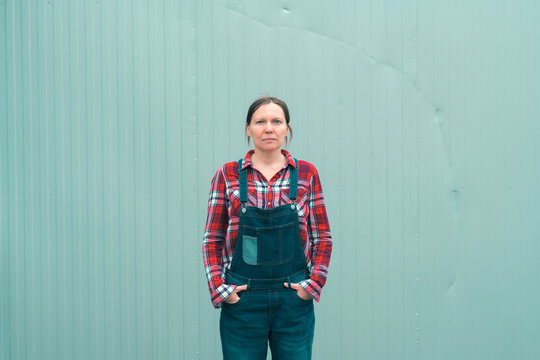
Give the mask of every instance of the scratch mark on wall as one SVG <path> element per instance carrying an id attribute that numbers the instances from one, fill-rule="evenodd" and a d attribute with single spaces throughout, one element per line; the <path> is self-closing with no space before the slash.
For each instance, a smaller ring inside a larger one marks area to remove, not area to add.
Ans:
<path id="1" fill-rule="evenodd" d="M 419 85 L 416 79 L 413 78 L 410 74 L 390 63 L 381 60 L 372 55 L 364 48 L 358 45 L 330 35 L 311 29 L 279 25 L 272 25 L 260 19 L 251 16 L 245 13 L 233 8 L 225 6 L 224 8 L 233 13 L 241 16 L 257 23 L 269 29 L 285 29 L 297 31 L 299 32 L 313 34 L 324 39 L 335 42 L 336 43 L 360 51 L 361 54 L 372 63 L 389 69 L 396 72 L 408 80 L 412 86 L 416 89 L 417 93 L 430 105 L 435 113 L 439 107 L 425 92 Z M 291 12 L 288 8 L 287 12 Z"/>

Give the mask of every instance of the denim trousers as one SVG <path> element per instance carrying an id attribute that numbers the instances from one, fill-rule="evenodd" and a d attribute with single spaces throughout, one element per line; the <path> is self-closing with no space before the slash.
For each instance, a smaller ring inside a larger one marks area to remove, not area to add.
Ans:
<path id="1" fill-rule="evenodd" d="M 268 346 L 269 346 L 274 360 L 306 360 L 311 359 L 315 320 L 314 313 L 313 299 L 305 300 L 299 297 L 295 291 L 282 285 L 289 280 L 294 283 L 305 279 L 305 274 L 299 274 L 283 281 L 279 280 L 265 289 L 256 287 L 240 293 L 240 300 L 234 304 L 222 303 L 220 322 L 220 333 L 224 360 L 266 360 Z M 244 280 L 235 279 L 234 275 L 229 277 L 227 282 L 231 284 L 243 285 Z"/>

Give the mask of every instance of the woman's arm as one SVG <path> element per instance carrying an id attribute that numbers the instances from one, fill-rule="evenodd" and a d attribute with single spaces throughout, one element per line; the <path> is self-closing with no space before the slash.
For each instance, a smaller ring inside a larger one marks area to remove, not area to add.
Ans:
<path id="1" fill-rule="evenodd" d="M 226 233 L 229 221 L 228 210 L 228 202 L 226 194 L 226 184 L 224 172 L 225 167 L 223 165 L 216 173 L 212 180 L 208 203 L 207 219 L 204 233 L 202 250 L 206 276 L 213 306 L 217 309 L 221 304 L 221 302 L 231 294 L 235 290 L 236 286 L 232 285 L 225 285 L 223 278 L 223 248 L 225 245 Z"/>
<path id="2" fill-rule="evenodd" d="M 309 202 L 308 204 L 309 212 L 307 220 L 307 226 L 308 236 L 311 246 L 311 257 L 312 273 L 310 279 L 300 282 L 300 284 L 315 300 L 319 301 L 322 289 L 327 279 L 327 275 L 332 249 L 332 239 L 324 199 L 321 182 L 317 170 L 313 167 L 313 175 L 310 182 Z"/>

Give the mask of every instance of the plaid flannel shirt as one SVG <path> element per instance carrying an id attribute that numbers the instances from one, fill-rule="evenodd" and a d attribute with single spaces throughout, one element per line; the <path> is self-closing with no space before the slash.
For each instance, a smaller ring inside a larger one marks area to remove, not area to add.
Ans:
<path id="1" fill-rule="evenodd" d="M 239 227 L 239 212 L 241 207 L 239 189 L 238 162 L 230 162 L 223 165 L 216 173 L 212 180 L 208 204 L 208 210 L 202 249 L 206 275 L 212 303 L 215 308 L 220 307 L 222 301 L 232 293 L 237 286 L 225 284 L 225 271 L 230 268 Z M 322 288 L 327 280 L 327 272 L 332 250 L 332 241 L 321 184 L 316 168 L 307 161 L 298 160 L 298 195 L 296 201 L 298 208 L 300 235 L 311 277 L 299 283 L 315 300 L 319 301 Z M 255 150 L 250 150 L 244 158 L 243 168 L 248 168 L 248 205 L 267 209 L 290 203 L 288 195 L 290 172 L 289 167 L 295 167 L 294 159 L 288 151 L 282 150 L 287 159 L 287 164 L 267 182 L 261 173 L 252 167 L 251 156 Z"/>

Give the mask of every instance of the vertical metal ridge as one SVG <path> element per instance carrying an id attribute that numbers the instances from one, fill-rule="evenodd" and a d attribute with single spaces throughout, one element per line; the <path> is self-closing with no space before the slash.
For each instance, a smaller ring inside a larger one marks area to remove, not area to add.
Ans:
<path id="1" fill-rule="evenodd" d="M 370 262 L 370 285 L 369 283 L 370 291 L 370 310 L 371 308 L 370 317 L 370 359 L 372 360 L 375 352 L 375 336 L 371 335 L 375 332 L 374 306 L 375 302 L 374 291 L 374 242 L 375 238 L 374 231 L 374 191 L 375 193 L 373 175 L 374 171 L 373 156 L 373 107 L 374 107 L 373 102 L 373 76 L 371 71 L 369 74 L 369 87 L 370 91 L 369 102 L 369 128 L 370 136 L 369 134 L 370 142 L 370 162 L 369 166 L 370 172 L 370 203 L 369 207 L 371 216 L 370 221 L 370 252 L 369 256 Z M 370 1 L 369 12 L 369 25 L 370 35 L 371 35 L 373 26 L 373 18 L 372 14 L 373 10 L 373 2 Z M 371 36 L 368 38 L 368 46 L 371 45 Z"/>
<path id="2" fill-rule="evenodd" d="M 31 221 L 32 217 L 28 218 L 28 202 L 32 200 L 32 168 L 30 160 L 32 156 L 32 117 L 33 113 L 32 104 L 32 62 L 24 59 L 32 59 L 33 54 L 32 27 L 32 20 L 22 21 L 21 43 L 23 58 L 21 59 L 23 72 L 22 74 L 21 85 L 22 94 L 21 98 L 22 116 L 21 126 L 22 132 L 22 163 L 18 165 L 22 168 L 22 238 L 19 240 L 22 245 L 21 259 L 22 267 L 22 276 L 18 279 L 22 282 L 23 295 L 21 303 L 24 310 L 23 332 L 22 333 L 24 341 L 23 351 L 24 357 L 27 357 L 32 347 L 32 341 L 31 326 L 28 325 L 32 320 L 32 311 L 28 304 L 27 297 L 23 294 L 32 293 L 31 283 L 32 285 L 31 277 L 32 273 L 29 262 L 30 255 L 28 254 L 31 249 L 32 225 Z M 21 19 L 23 19 L 23 12 L 27 19 L 31 17 L 31 10 L 29 6 L 25 9 L 21 8 Z"/>
<path id="3" fill-rule="evenodd" d="M 385 173 L 384 177 L 385 209 L 385 219 L 384 234 L 386 245 L 386 313 L 390 315 L 390 254 L 391 242 L 389 238 L 389 217 L 390 213 L 389 202 L 390 193 L 389 188 L 390 187 L 388 175 L 389 171 L 389 153 L 388 116 L 388 112 L 389 103 L 388 101 L 389 85 L 385 86 L 384 98 L 385 108 L 384 112 L 385 132 Z M 385 57 L 389 57 L 388 52 L 388 35 L 389 31 L 388 20 L 388 1 L 385 1 L 384 24 L 384 41 Z M 390 352 L 390 316 L 386 315 L 386 355 L 388 359 Z"/>
<path id="4" fill-rule="evenodd" d="M 4 96 L 0 96 L 0 111 L 6 115 L 0 121 L 0 221 L 0 258 L 0 274 L 1 290 L 3 295 L 0 302 L 0 330 L 5 334 L 11 334 L 12 330 L 11 307 L 11 293 L 10 248 L 11 242 L 10 227 L 11 221 L 9 207 L 10 199 L 12 195 L 10 191 L 10 181 L 8 172 L 9 168 L 10 150 L 8 136 L 9 131 L 8 90 L 8 46 L 7 7 L 5 4 L 2 8 L 1 17 L 3 21 L 0 25 L 3 31 L 1 49 L 0 60 L 4 62 L 1 70 L 1 79 L 5 81 L 0 82 L 2 87 Z M 0 339 L 0 356 L 12 359 L 11 342 L 7 336 L 2 336 Z M 5 233 L 7 238 L 2 238 Z"/>
<path id="5" fill-rule="evenodd" d="M 39 41 L 39 23 L 38 8 L 35 6 L 35 23 L 34 30 L 36 61 L 36 72 L 34 84 L 35 98 L 32 102 L 34 103 L 31 109 L 37 109 L 37 114 L 30 118 L 38 120 L 33 123 L 31 134 L 31 157 L 30 161 L 32 174 L 31 177 L 31 186 L 32 190 L 31 201 L 31 239 L 32 239 L 30 252 L 31 254 L 31 278 L 32 298 L 39 297 L 41 288 L 37 285 L 40 281 L 36 281 L 36 277 L 39 276 L 39 263 L 35 256 L 36 248 L 36 226 L 39 216 L 35 216 L 35 208 L 40 209 L 40 197 L 35 194 L 39 194 L 35 180 L 41 178 L 39 161 L 35 164 L 35 157 L 39 158 L 39 152 L 34 149 L 39 149 L 40 145 L 39 131 L 39 125 L 41 117 L 40 104 L 40 79 L 39 75 L 40 63 L 40 50 L 38 45 Z M 36 310 L 36 305 L 31 303 L 29 306 L 32 312 L 32 319 L 31 323 L 32 333 L 31 337 L 32 341 L 31 345 L 33 355 L 37 349 L 41 348 L 36 333 L 38 333 L 41 325 L 38 320 L 39 314 Z M 35 127 L 38 128 L 37 137 Z"/>
<path id="6" fill-rule="evenodd" d="M 415 323 L 417 331 L 416 335 L 415 354 L 416 359 L 420 359 L 421 355 L 421 346 L 419 345 L 421 330 L 420 312 L 421 308 L 420 298 L 421 296 L 420 290 L 421 276 L 421 265 L 420 261 L 421 257 L 421 250 L 419 234 L 420 226 L 420 170 L 418 166 L 416 173 L 415 183 L 416 199 L 415 239 L 416 255 L 416 289 L 415 293 L 416 297 L 415 302 Z M 416 104 L 416 140 L 415 144 L 416 156 L 416 164 L 420 164 L 420 106 L 418 102 Z M 420 78 L 418 70 L 419 62 L 418 44 L 415 48 L 415 73 L 413 78 L 418 84 Z M 415 0 L 415 35 L 418 39 L 419 15 L 419 5 Z"/>
<path id="7" fill-rule="evenodd" d="M 406 340 L 407 328 L 407 301 L 406 286 L 403 286 L 401 296 L 402 303 L 401 310 L 403 314 L 402 317 L 402 345 L 401 349 L 402 353 L 402 359 L 405 360 L 407 352 Z M 406 178 L 405 173 L 406 175 L 405 145 L 405 141 L 402 141 L 401 152 L 401 169 L 404 179 L 402 180 L 401 201 L 401 213 L 406 215 L 406 203 L 405 196 L 406 188 L 403 184 Z M 406 246 L 406 230 L 405 221 L 403 221 L 401 228 L 401 243 L 403 251 L 402 274 L 401 280 L 403 285 L 407 283 L 407 275 L 406 256 L 405 252 Z M 401 58 L 400 66 L 401 70 L 405 70 L 404 39 L 405 30 L 404 27 L 405 19 L 402 0 L 401 5 L 400 17 L 401 19 L 400 60 Z M 404 104 L 404 81 L 401 79 L 400 94 L 400 98 L 401 102 L 400 106 L 401 114 L 401 139 L 408 139 L 405 135 L 405 119 L 403 115 L 405 113 Z"/>
<path id="8" fill-rule="evenodd" d="M 73 139 L 77 137 L 73 133 L 73 119 L 72 115 L 74 114 L 73 83 L 71 64 L 73 63 L 72 55 L 71 39 L 67 35 L 66 44 L 67 42 L 68 65 L 64 67 L 64 72 L 68 73 L 69 93 L 69 111 L 68 115 L 70 127 L 70 147 L 69 151 L 70 159 L 70 181 L 71 199 L 70 204 L 71 220 L 70 241 L 72 242 L 71 247 L 70 265 L 71 289 L 71 329 L 72 342 L 70 345 L 72 352 L 69 356 L 76 358 L 77 351 L 76 347 L 78 330 L 75 326 L 76 320 L 81 312 L 80 303 L 77 304 L 75 300 L 77 297 L 76 295 L 79 289 L 77 280 L 75 274 L 75 268 L 73 259 L 77 259 L 76 246 L 78 245 L 71 240 L 75 238 L 74 224 L 78 221 L 78 226 L 79 230 L 78 234 L 79 252 L 81 243 L 80 236 L 80 215 L 75 218 L 73 214 L 80 214 L 80 198 L 78 209 L 74 209 L 73 187 L 80 192 L 80 185 L 74 183 L 73 176 L 76 167 L 79 172 L 79 167 L 75 165 L 73 160 L 74 156 L 75 148 Z M 68 3 L 64 13 L 68 15 L 64 20 L 67 24 L 68 34 L 71 34 L 70 11 L 70 4 Z M 76 135 L 79 136 L 80 132 Z M 77 274 L 80 276 L 80 272 Z"/>
<path id="9" fill-rule="evenodd" d="M 154 331 L 154 297 L 152 285 L 153 265 L 154 248 L 153 223 L 154 212 L 152 199 L 154 195 L 153 191 L 152 156 L 152 132 L 151 113 L 152 105 L 151 91 L 152 83 L 149 75 L 151 72 L 151 57 L 150 34 L 152 26 L 150 18 L 151 8 L 150 9 L 151 4 L 147 4 L 148 8 L 146 12 L 146 19 L 148 31 L 146 33 L 146 62 L 148 78 L 148 86 L 146 90 L 147 108 L 147 119 L 148 132 L 147 136 L 148 146 L 148 164 L 147 164 L 149 172 L 148 177 L 148 194 L 149 192 L 148 203 L 149 207 L 148 212 L 149 219 L 148 223 L 149 228 L 148 232 L 149 236 L 149 253 L 148 257 L 150 274 L 148 283 L 144 282 L 147 288 L 149 300 L 149 323 L 148 325 L 150 329 L 148 337 L 150 338 L 151 345 L 151 349 L 150 353 L 152 357 L 156 357 Z"/>
<path id="10" fill-rule="evenodd" d="M 121 186 L 120 188 L 121 178 L 120 172 L 121 164 L 121 154 L 120 119 L 120 65 L 119 60 L 120 56 L 119 49 L 119 39 L 120 35 L 118 13 L 118 1 L 115 4 L 115 16 L 114 21 L 116 57 L 115 62 L 116 67 L 115 69 L 116 73 L 115 80 L 116 87 L 115 91 L 117 104 L 116 105 L 116 161 L 117 169 L 116 184 L 115 188 L 116 194 L 117 210 L 116 214 L 118 221 L 116 234 L 118 251 L 116 259 L 118 272 L 118 292 L 119 296 L 118 301 L 119 317 L 120 321 L 118 325 L 118 338 L 117 353 L 124 354 L 127 349 L 123 348 L 124 324 L 122 315 L 123 301 L 123 263 L 122 259 L 123 243 L 123 239 L 121 231 L 122 217 L 122 210 L 123 205 L 121 195 Z M 129 332 L 129 327 L 126 328 Z"/>
<path id="11" fill-rule="evenodd" d="M 106 274 L 108 256 L 107 255 L 108 248 L 106 245 L 107 241 L 112 241 L 107 237 L 111 235 L 105 231 L 106 220 L 105 217 L 105 211 L 106 201 L 108 197 L 106 193 L 105 175 L 106 171 L 105 162 L 105 151 L 106 149 L 104 127 L 104 109 L 105 105 L 104 98 L 104 64 L 103 59 L 104 55 L 103 28 L 103 20 L 101 11 L 102 3 L 97 7 L 98 3 L 96 2 L 95 16 L 98 20 L 99 24 L 98 38 L 99 68 L 100 79 L 99 100 L 99 121 L 96 121 L 96 125 L 99 124 L 100 139 L 99 140 L 100 154 L 99 165 L 95 164 L 101 169 L 101 177 L 98 185 L 101 192 L 100 203 L 101 227 L 100 231 L 101 259 L 104 268 L 99 269 L 101 277 L 101 287 L 102 292 L 100 301 L 102 302 L 103 310 L 103 328 L 102 332 L 103 342 L 103 348 L 100 352 L 105 359 L 107 356 L 107 344 L 111 341 L 109 329 L 111 319 L 107 317 L 106 307 L 107 303 L 106 285 L 110 278 L 110 274 Z"/>
<path id="12" fill-rule="evenodd" d="M 165 295 L 166 299 L 165 304 L 167 315 L 165 318 L 165 326 L 168 333 L 170 328 L 169 321 L 169 287 L 169 259 L 167 255 L 169 251 L 169 193 L 168 184 L 169 180 L 168 161 L 168 146 L 167 125 L 168 121 L 167 112 L 167 86 L 166 76 L 164 75 L 163 84 L 163 98 L 164 120 L 163 137 L 165 142 L 164 149 L 165 179 L 164 206 L 165 212 L 164 216 L 165 228 Z M 162 26 L 162 31 L 164 50 L 163 63 L 164 73 L 165 74 L 168 69 L 167 62 L 167 34 L 166 29 L 168 28 L 167 7 L 164 3 L 162 6 L 162 16 L 164 20 L 164 24 Z M 165 357 L 170 359 L 170 347 L 169 336 L 166 336 L 166 342 Z"/>
<path id="13" fill-rule="evenodd" d="M 187 306 L 185 306 L 188 296 L 186 293 L 186 286 L 182 286 L 180 292 L 180 303 L 182 307 L 179 312 L 180 316 L 180 323 L 182 324 L 180 327 L 179 338 L 180 348 L 186 344 L 185 336 L 186 334 L 184 327 L 186 316 L 186 312 Z M 183 114 L 183 100 L 186 96 L 183 96 L 187 91 L 182 88 L 182 85 L 179 90 L 180 94 L 180 114 L 179 114 L 182 124 L 185 120 Z M 180 230 L 179 228 L 180 238 L 184 233 L 185 226 L 184 217 L 184 209 L 182 205 L 180 208 Z M 180 179 L 184 179 L 185 174 L 184 167 L 183 156 L 178 156 L 178 163 Z M 179 60 L 179 65 L 180 71 L 178 73 L 179 78 L 178 83 L 183 85 L 183 72 L 181 71 L 184 67 L 184 57 L 180 55 Z M 186 284 L 186 271 L 184 271 L 184 266 L 179 267 L 182 271 L 180 276 L 181 284 Z M 184 191 L 179 191 L 179 200 L 181 204 L 185 204 L 185 196 Z M 185 242 L 180 240 L 180 250 L 181 254 L 186 254 L 186 249 Z M 184 127 L 179 125 L 179 139 L 183 140 L 184 136 Z M 181 2 L 178 7 L 178 17 L 182 19 L 182 5 L 185 2 Z M 182 36 L 179 46 L 181 55 L 183 50 L 182 41 L 185 38 Z M 181 356 L 188 356 L 181 351 Z M 183 31 L 181 25 L 179 31 Z M 182 151 L 182 146 L 180 146 L 180 151 Z"/>
<path id="14" fill-rule="evenodd" d="M 133 187 L 134 195 L 133 217 L 134 253 L 135 263 L 138 258 L 137 244 L 138 246 L 137 225 L 137 185 L 136 178 L 137 174 L 136 147 L 137 142 L 136 121 L 136 105 L 135 91 L 133 89 L 131 102 L 132 100 L 133 127 L 133 146 L 132 150 L 133 172 Z M 135 69 L 135 6 L 133 2 L 131 2 L 131 20 L 132 18 L 131 27 L 131 64 L 132 70 L 131 79 L 134 89 L 136 84 Z M 138 316 L 134 316 L 134 322 L 135 344 L 137 344 L 137 335 L 139 332 L 139 320 Z M 138 283 L 136 279 L 134 281 L 134 293 L 138 295 Z M 139 347 L 134 345 L 136 359 L 139 359 Z M 134 303 L 134 308 L 138 310 L 138 303 L 137 296 L 135 296 Z M 134 277 L 136 278 L 137 272 L 135 271 Z"/>
<path id="15" fill-rule="evenodd" d="M 91 276 L 91 249 L 90 245 L 91 237 L 90 233 L 91 221 L 89 207 L 91 194 L 90 187 L 90 160 L 89 127 L 88 84 L 88 32 L 84 31 L 84 38 L 83 55 L 85 69 L 84 74 L 84 100 L 85 108 L 84 119 L 85 141 L 85 159 L 84 163 L 86 172 L 85 187 L 86 191 L 85 204 L 87 208 L 86 215 L 86 229 L 88 233 L 85 237 L 85 256 L 84 263 L 86 266 L 85 273 L 88 278 L 85 291 L 88 295 L 88 299 L 86 299 L 86 312 L 85 317 L 87 326 L 85 332 L 88 336 L 88 340 L 85 345 L 87 351 L 90 352 L 91 346 L 90 342 L 91 338 L 91 307 L 92 301 L 90 298 L 92 293 L 90 280 Z M 83 25 L 86 30 L 88 24 L 86 16 L 83 16 Z"/>
<path id="16" fill-rule="evenodd" d="M 199 49 L 197 40 L 198 40 L 199 31 L 198 12 L 197 2 L 192 0 L 193 6 L 193 11 L 194 31 L 192 40 L 195 44 L 194 55 L 194 68 L 193 72 L 196 74 L 195 83 L 195 92 L 193 108 L 194 106 L 194 123 L 193 146 L 195 158 L 194 164 L 195 184 L 194 191 L 195 193 L 194 198 L 198 201 L 200 200 L 198 183 L 200 185 L 199 176 L 200 157 L 198 144 L 199 136 L 199 124 L 200 118 L 199 99 L 200 95 L 199 80 Z M 201 325 L 201 308 L 199 305 L 197 322 L 198 326 L 198 347 L 199 351 L 198 355 L 200 356 L 201 343 L 201 339 L 204 338 L 203 328 Z M 204 283 L 205 275 L 198 271 L 197 294 L 197 303 L 201 305 L 200 293 L 201 295 L 201 283 Z M 200 218 L 199 211 L 200 207 L 196 206 L 195 217 L 196 221 L 195 228 L 193 233 L 195 238 L 199 237 L 200 231 L 197 222 Z M 200 256 L 200 240 L 197 247 L 199 256 Z"/>
<path id="17" fill-rule="evenodd" d="M 21 348 L 19 331 L 20 325 L 20 311 L 18 298 L 19 290 L 17 284 L 19 284 L 19 274 L 17 270 L 18 262 L 18 257 L 19 231 L 18 227 L 19 217 L 19 210 L 18 206 L 19 202 L 19 196 L 18 177 L 19 168 L 14 166 L 14 173 L 13 196 L 14 200 L 13 205 L 14 214 L 13 218 L 14 248 L 14 256 L 10 256 L 10 266 L 13 258 L 14 268 L 12 273 L 10 268 L 10 275 L 15 277 L 10 279 L 13 283 L 13 297 L 15 300 L 15 305 L 12 311 L 13 316 L 12 333 L 15 340 L 15 354 L 19 355 L 17 350 Z M 12 64 L 13 70 L 12 72 L 13 80 L 13 158 L 16 160 L 18 156 L 18 147 L 17 122 L 19 114 L 17 112 L 18 108 L 17 103 L 18 86 L 17 81 L 17 67 L 16 54 L 19 50 L 17 44 L 21 44 L 21 41 L 16 41 L 15 37 L 16 35 L 15 6 L 12 7 L 12 35 L 13 49 Z M 20 25 L 22 28 L 22 9 L 19 15 Z"/>
<path id="18" fill-rule="evenodd" d="M 55 300 L 59 298 L 57 286 L 58 284 L 58 257 L 54 248 L 57 245 L 56 240 L 58 233 L 58 213 L 59 190 L 57 185 L 58 171 L 58 158 L 56 142 L 58 141 L 57 127 L 58 127 L 58 115 L 61 111 L 58 101 L 54 101 L 54 122 L 52 128 L 54 141 L 51 147 L 51 154 L 54 159 L 54 169 L 52 177 L 54 180 L 53 186 L 54 188 L 52 205 L 54 209 L 52 237 L 49 238 L 49 250 L 52 254 L 48 257 L 52 263 L 50 277 L 49 276 L 51 295 L 48 300 L 51 308 L 49 312 L 50 322 L 53 331 L 50 333 L 55 335 L 52 342 L 51 356 L 58 357 L 60 346 L 60 334 L 57 316 L 58 312 L 57 309 Z M 54 74 L 55 94 L 60 93 L 61 83 L 60 79 L 56 80 L 63 71 L 54 66 Z M 60 45 L 63 42 L 59 41 Z"/>

